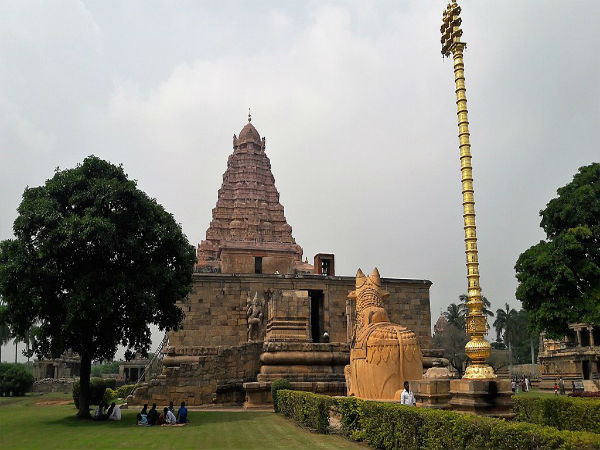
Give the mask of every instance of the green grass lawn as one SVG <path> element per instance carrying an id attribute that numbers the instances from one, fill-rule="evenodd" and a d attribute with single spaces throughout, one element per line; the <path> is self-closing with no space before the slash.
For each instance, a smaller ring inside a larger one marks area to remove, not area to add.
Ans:
<path id="1" fill-rule="evenodd" d="M 368 448 L 338 436 L 317 434 L 300 428 L 282 416 L 267 412 L 189 412 L 190 423 L 184 427 L 140 427 L 135 425 L 137 410 L 123 410 L 122 422 L 103 422 L 81 421 L 74 418 L 76 411 L 73 404 L 42 404 L 71 400 L 70 394 L 47 394 L 16 399 L 0 398 L 0 450 L 17 449 L 178 449 L 361 449 Z"/>
<path id="2" fill-rule="evenodd" d="M 554 396 L 554 395 L 553 391 L 542 391 L 535 389 L 533 389 L 527 392 L 520 392 L 517 394 L 513 394 L 519 397 L 550 397 Z"/>

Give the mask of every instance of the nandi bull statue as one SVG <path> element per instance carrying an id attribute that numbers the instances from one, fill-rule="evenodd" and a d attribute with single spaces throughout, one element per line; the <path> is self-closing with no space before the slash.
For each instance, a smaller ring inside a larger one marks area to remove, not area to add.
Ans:
<path id="1" fill-rule="evenodd" d="M 385 400 L 400 400 L 404 380 L 421 380 L 423 371 L 422 354 L 415 334 L 405 327 L 391 323 L 382 301 L 390 295 L 382 289 L 379 271 L 375 268 L 370 276 L 366 276 L 359 268 L 356 277 L 356 289 L 347 296 L 356 302 L 356 310 L 354 332 L 350 353 L 350 364 L 345 367 L 345 375 L 348 395 L 364 399 Z"/>

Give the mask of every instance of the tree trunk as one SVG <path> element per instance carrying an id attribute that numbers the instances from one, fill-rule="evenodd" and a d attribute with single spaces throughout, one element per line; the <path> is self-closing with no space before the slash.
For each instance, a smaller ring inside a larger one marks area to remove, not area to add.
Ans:
<path id="1" fill-rule="evenodd" d="M 509 359 L 509 374 L 512 379 L 513 364 L 512 345 L 510 341 L 508 341 Z"/>
<path id="2" fill-rule="evenodd" d="M 534 365 L 535 365 L 534 354 L 534 347 L 532 337 L 530 337 L 530 341 L 531 359 L 531 364 Z"/>
<path id="3" fill-rule="evenodd" d="M 15 341 L 15 364 L 17 363 L 18 347 L 18 342 L 16 338 L 15 337 L 14 343 Z"/>
<path id="4" fill-rule="evenodd" d="M 82 419 L 89 419 L 91 416 L 89 411 L 90 397 L 90 385 L 91 363 L 91 357 L 87 354 L 81 354 L 80 377 L 79 409 L 77 414 L 77 418 Z"/>

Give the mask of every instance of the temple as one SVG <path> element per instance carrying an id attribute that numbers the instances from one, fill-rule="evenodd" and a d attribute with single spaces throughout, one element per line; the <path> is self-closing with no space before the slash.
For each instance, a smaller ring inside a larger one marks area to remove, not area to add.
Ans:
<path id="1" fill-rule="evenodd" d="M 233 152 L 229 157 L 206 237 L 198 246 L 192 292 L 178 304 L 186 314 L 181 330 L 170 332 L 162 356 L 162 374 L 139 386 L 130 400 L 130 404 L 181 402 L 193 405 L 212 403 L 245 403 L 250 406 L 270 401 L 270 383 L 277 378 L 288 378 L 296 389 L 343 395 L 347 392 L 343 368 L 350 362 L 350 342 L 353 336 L 355 305 L 347 296 L 355 289 L 355 277 L 336 275 L 334 254 L 327 252 L 317 253 L 310 264 L 293 237 L 291 226 L 287 223 L 266 152 L 266 143 L 249 119 L 239 134 L 233 136 Z M 385 306 L 391 321 L 399 323 L 413 331 L 423 353 L 423 367 L 427 370 L 442 353 L 431 349 L 429 290 L 431 282 L 426 280 L 380 278 L 382 289 L 390 293 Z"/>
<path id="2" fill-rule="evenodd" d="M 562 378 L 568 387 L 575 386 L 575 382 L 581 383 L 581 387 L 586 391 L 595 392 L 600 391 L 600 327 L 587 323 L 570 323 L 569 328 L 569 333 L 561 339 L 550 339 L 546 337 L 545 333 L 541 333 L 538 360 L 540 368 L 541 389 L 552 390 L 555 382 L 558 378 Z"/>
<path id="3" fill-rule="evenodd" d="M 302 263 L 303 250 L 295 241 L 292 235 L 292 228 L 288 225 L 271 170 L 270 162 L 265 152 L 266 140 L 260 136 L 250 119 L 237 136 L 233 137 L 233 154 L 229 157 L 221 188 L 218 193 L 218 199 L 212 215 L 212 220 L 206 233 L 206 239 L 198 246 L 197 257 L 197 270 L 201 272 L 244 273 L 290 273 L 312 271 L 312 266 Z"/>

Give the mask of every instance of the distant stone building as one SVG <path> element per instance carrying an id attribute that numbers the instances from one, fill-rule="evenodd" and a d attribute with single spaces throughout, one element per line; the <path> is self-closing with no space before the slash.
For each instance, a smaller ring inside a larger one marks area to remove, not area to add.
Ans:
<path id="1" fill-rule="evenodd" d="M 597 391 L 600 386 L 600 328 L 591 324 L 576 323 L 569 325 L 570 332 L 561 339 L 547 339 L 545 335 L 541 335 L 538 357 L 538 363 L 541 367 L 540 375 L 542 388 L 550 389 L 557 378 L 561 377 L 566 381 L 582 381 L 585 391 Z M 569 382 L 566 387 L 571 387 Z"/>
<path id="2" fill-rule="evenodd" d="M 36 381 L 48 378 L 52 379 L 65 378 L 78 378 L 81 364 L 79 355 L 69 350 L 64 352 L 59 358 L 51 359 L 45 359 L 35 360 L 33 364 L 33 376 Z"/>
<path id="3" fill-rule="evenodd" d="M 118 378 L 126 384 L 131 384 L 135 383 L 140 379 L 144 381 L 149 381 L 150 377 L 150 373 L 145 371 L 150 361 L 148 358 L 144 358 L 137 352 L 132 360 L 120 362 L 119 369 Z"/>
<path id="4" fill-rule="evenodd" d="M 185 313 L 182 330 L 170 333 L 169 346 L 164 350 L 163 373 L 136 390 L 132 403 L 184 401 L 191 405 L 242 401 L 253 392 L 257 401 L 268 401 L 270 381 L 280 377 L 289 378 L 300 389 L 332 393 L 345 393 L 343 368 L 349 361 L 349 341 L 352 336 L 353 305 L 347 297 L 354 288 L 355 276 L 336 276 L 334 254 L 318 253 L 310 264 L 292 235 L 292 229 L 286 220 L 265 150 L 267 145 L 249 119 L 238 136 L 233 136 L 233 145 L 206 237 L 198 246 L 196 270 L 191 294 L 179 304 Z M 429 293 L 430 281 L 422 280 L 382 278 L 382 288 L 391 293 L 385 304 L 391 320 L 414 331 L 423 349 L 431 349 Z M 424 351 L 426 368 L 438 353 Z"/>

